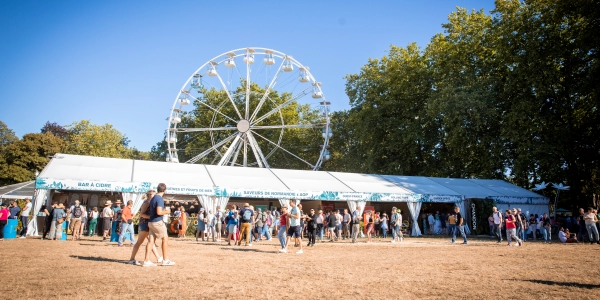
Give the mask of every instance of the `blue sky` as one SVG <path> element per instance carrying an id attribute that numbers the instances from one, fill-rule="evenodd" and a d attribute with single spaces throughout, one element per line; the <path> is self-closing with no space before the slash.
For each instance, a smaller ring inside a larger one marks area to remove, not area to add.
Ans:
<path id="1" fill-rule="evenodd" d="M 6 0 L 0 2 L 0 98 L 2 104 L 0 119 L 20 137 L 28 132 L 38 132 L 46 121 L 57 122 L 63 126 L 86 118 L 97 124 L 110 123 L 131 139 L 131 145 L 146 151 L 163 138 L 170 109 L 180 87 L 197 68 L 212 58 L 229 50 L 247 47 L 272 48 L 293 56 L 303 64 L 309 66 L 316 79 L 323 83 L 323 92 L 334 110 L 349 109 L 348 98 L 345 93 L 344 75 L 358 73 L 369 58 L 378 58 L 385 55 L 390 45 L 405 46 L 413 41 L 423 48 L 434 34 L 443 32 L 441 25 L 457 6 L 489 12 L 494 6 L 493 0 L 369 1 L 184 1 L 28 1 Z"/>

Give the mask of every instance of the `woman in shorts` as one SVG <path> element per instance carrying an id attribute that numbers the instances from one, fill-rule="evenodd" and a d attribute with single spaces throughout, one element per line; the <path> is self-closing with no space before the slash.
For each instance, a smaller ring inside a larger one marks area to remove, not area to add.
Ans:
<path id="1" fill-rule="evenodd" d="M 386 213 L 384 212 L 381 218 L 380 219 L 380 225 L 381 231 L 383 238 L 387 238 L 388 224 L 388 218 Z"/>
<path id="2" fill-rule="evenodd" d="M 374 225 L 375 217 L 372 210 L 368 213 L 367 222 L 367 231 L 368 243 L 371 243 L 372 234 L 374 233 Z"/>
<path id="3" fill-rule="evenodd" d="M 157 266 L 149 260 L 149 252 L 148 250 L 151 246 L 151 250 L 157 259 L 158 263 L 162 263 L 163 259 L 159 254 L 156 247 L 154 243 L 154 237 L 149 234 L 148 219 L 150 218 L 149 213 L 149 205 L 150 201 L 156 192 L 153 190 L 148 190 L 144 197 L 146 198 L 141 207 L 140 212 L 140 218 L 138 226 L 138 242 L 134 246 L 128 264 L 147 266 Z M 142 243 L 142 242 L 147 239 L 145 259 L 143 263 L 138 262 L 135 258 L 138 251 Z M 95 206 L 93 210 L 98 210 Z"/>
<path id="4" fill-rule="evenodd" d="M 206 218 L 205 220 L 206 217 L 204 213 L 205 209 L 203 208 L 201 208 L 199 214 L 198 212 L 197 221 L 196 241 L 197 243 L 198 241 L 199 234 L 201 237 L 201 241 L 204 241 L 206 226 L 205 227 Z"/>
<path id="5" fill-rule="evenodd" d="M 238 221 L 239 221 L 238 216 L 238 215 L 235 210 L 232 210 L 228 217 L 228 225 L 227 223 L 228 231 L 228 246 L 231 246 L 231 240 L 232 238 L 234 242 L 233 244 L 235 245 L 237 241 Z"/>

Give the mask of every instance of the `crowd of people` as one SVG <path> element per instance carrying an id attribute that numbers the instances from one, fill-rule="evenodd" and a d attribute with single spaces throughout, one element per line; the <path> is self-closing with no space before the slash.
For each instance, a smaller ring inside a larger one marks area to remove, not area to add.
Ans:
<path id="1" fill-rule="evenodd" d="M 574 218 L 576 222 L 571 222 L 571 217 L 565 218 L 565 222 L 556 222 L 545 213 L 540 216 L 536 214 L 525 215 L 520 208 L 507 209 L 503 214 L 495 206 L 490 217 L 489 215 L 488 221 L 490 228 L 490 235 L 495 236 L 498 243 L 502 243 L 504 235 L 510 247 L 512 239 L 516 240 L 518 245 L 522 245 L 523 242 L 529 240 L 535 241 L 539 238 L 545 243 L 551 243 L 552 239 L 552 232 L 558 228 L 558 240 L 563 243 L 568 243 L 589 242 L 592 244 L 600 244 L 599 234 L 600 226 L 598 211 L 592 207 L 588 208 L 587 212 L 582 208 L 579 209 L 579 215 Z"/>

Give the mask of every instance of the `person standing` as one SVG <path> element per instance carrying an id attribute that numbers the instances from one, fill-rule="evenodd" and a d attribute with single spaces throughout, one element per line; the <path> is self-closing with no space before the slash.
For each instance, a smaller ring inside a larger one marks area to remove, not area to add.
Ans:
<path id="1" fill-rule="evenodd" d="M 10 206 L 9 208 L 10 216 L 9 214 L 9 219 L 17 219 L 19 218 L 19 214 L 21 210 L 16 201 L 12 201 Z"/>
<path id="2" fill-rule="evenodd" d="M 205 213 L 204 215 L 205 209 L 201 207 L 197 216 L 197 223 L 196 238 L 196 242 L 198 242 L 198 237 L 200 234 L 201 238 L 201 241 L 205 241 L 204 240 L 206 229 L 206 220 Z"/>
<path id="3" fill-rule="evenodd" d="M 435 231 L 434 233 L 435 220 L 434 215 L 433 217 L 432 213 L 428 213 L 427 215 L 427 219 L 429 227 L 429 233 L 430 235 L 434 235 Z"/>
<path id="4" fill-rule="evenodd" d="M 397 241 L 402 242 L 403 238 L 403 235 L 401 230 L 402 220 L 402 216 L 399 211 L 396 207 L 392 207 L 392 214 L 390 218 L 391 222 L 392 235 L 393 237 L 392 243 L 394 243 Z"/>
<path id="5" fill-rule="evenodd" d="M 540 220 L 540 230 L 544 239 L 544 243 L 550 243 L 551 241 L 551 224 L 550 219 L 547 213 L 544 213 L 541 219 Z"/>
<path id="6" fill-rule="evenodd" d="M 585 240 L 586 227 L 585 218 L 585 213 L 583 208 L 580 208 L 579 211 L 579 215 L 577 219 L 577 221 L 579 228 L 577 238 L 580 242 L 584 242 Z"/>
<path id="7" fill-rule="evenodd" d="M 7 207 L 3 202 L 0 206 L 0 241 L 3 241 L 4 239 L 4 228 L 7 223 L 8 218 L 10 213 Z"/>
<path id="8" fill-rule="evenodd" d="M 240 230 L 240 240 L 238 241 L 238 245 L 241 246 L 242 239 L 245 234 L 245 246 L 253 246 L 250 240 L 252 232 L 251 233 L 252 224 L 254 217 L 254 212 L 250 208 L 248 203 L 244 203 L 244 208 L 240 210 L 239 214 L 241 223 Z"/>
<path id="9" fill-rule="evenodd" d="M 531 214 L 530 216 L 529 223 L 529 227 L 532 233 L 533 240 L 535 241 L 536 240 L 537 232 L 536 234 L 538 222 L 534 214 Z"/>
<path id="10" fill-rule="evenodd" d="M 315 220 L 315 213 L 314 209 L 310 209 L 309 213 L 306 215 L 306 219 L 308 235 L 309 242 L 308 242 L 307 246 L 310 247 L 314 246 L 316 238 L 316 228 L 317 228 Z"/>
<path id="11" fill-rule="evenodd" d="M 502 230 L 504 219 L 503 221 L 503 216 L 497 208 L 498 207 L 493 207 L 493 211 L 492 215 L 494 220 L 494 226 L 495 234 L 498 239 L 497 243 L 499 244 L 502 243 Z M 458 220 L 456 220 L 457 222 L 458 224 Z"/>
<path id="12" fill-rule="evenodd" d="M 163 216 L 170 214 L 169 207 L 165 208 L 163 196 L 165 193 L 167 188 L 164 183 L 159 183 L 157 187 L 157 194 L 153 196 L 150 202 L 149 227 L 150 234 L 154 237 L 155 241 L 161 241 L 163 258 L 164 258 L 162 266 L 172 266 L 176 264 L 168 258 L 168 235 L 166 226 L 163 220 Z"/>
<path id="13" fill-rule="evenodd" d="M 258 208 L 256 213 L 256 217 L 254 223 L 255 229 L 256 227 L 257 237 L 257 241 L 262 241 L 263 233 L 265 232 L 263 231 L 266 221 L 266 214 L 263 214 L 262 209 Z"/>
<path id="14" fill-rule="evenodd" d="M 388 217 L 386 213 L 384 212 L 380 220 L 380 225 L 381 231 L 383 238 L 387 238 L 388 224 Z"/>
<path id="15" fill-rule="evenodd" d="M 507 209 L 506 212 L 507 217 L 506 218 L 506 232 L 507 242 L 508 242 L 507 246 L 511 246 L 512 239 L 513 239 L 517 240 L 518 246 L 522 246 L 522 241 L 521 239 L 517 237 L 516 232 L 517 224 L 516 226 L 517 219 L 515 215 L 517 214 L 516 210 L 512 213 L 510 209 Z"/>
<path id="16" fill-rule="evenodd" d="M 456 231 L 459 231 L 461 234 L 464 240 L 463 244 L 467 244 L 467 240 L 466 235 L 464 231 L 464 220 L 461 213 L 460 212 L 460 208 L 456 205 L 454 209 L 456 221 L 456 230 L 455 229 L 452 238 L 452 243 L 453 245 L 456 239 Z"/>
<path id="17" fill-rule="evenodd" d="M 325 216 L 324 215 L 322 210 L 319 210 L 316 216 L 315 220 L 317 228 L 317 232 L 320 242 L 323 243 L 324 229 Z"/>
<path id="18" fill-rule="evenodd" d="M 20 238 L 26 238 L 28 225 L 28 220 L 32 207 L 31 199 L 27 198 L 25 199 L 26 203 L 22 210 L 20 215 L 21 217 L 22 225 L 22 229 L 20 233 Z"/>
<path id="19" fill-rule="evenodd" d="M 97 207 L 93 207 L 89 214 L 89 223 L 88 236 L 91 237 L 95 234 L 96 227 L 97 225 L 97 221 L 99 214 L 98 209 Z"/>
<path id="20" fill-rule="evenodd" d="M 79 200 L 75 200 L 75 201 L 74 205 L 70 207 L 71 215 L 71 221 L 69 225 L 69 229 L 71 230 L 72 234 L 72 240 L 79 240 L 80 238 L 80 231 L 82 223 L 82 217 L 85 212 L 85 211 L 81 205 Z"/>
<path id="21" fill-rule="evenodd" d="M 448 214 L 448 234 L 451 236 L 455 234 L 456 228 L 456 216 L 453 211 Z"/>
<path id="22" fill-rule="evenodd" d="M 58 206 L 57 202 L 53 202 L 46 216 L 45 220 L 45 224 L 42 240 L 44 240 L 47 238 L 46 237 L 50 231 L 52 219 L 53 219 L 53 210 Z"/>
<path id="23" fill-rule="evenodd" d="M 360 221 L 362 217 L 360 215 L 359 207 L 357 206 L 355 210 L 352 212 L 352 216 L 351 220 L 352 224 L 352 243 L 356 243 L 356 240 L 358 236 L 360 229 Z"/>
<path id="24" fill-rule="evenodd" d="M 329 240 L 329 242 L 333 242 L 335 241 L 335 237 L 336 225 L 335 225 L 337 218 L 335 213 L 331 212 L 327 218 Z"/>
<path id="25" fill-rule="evenodd" d="M 282 206 L 279 220 L 280 228 L 278 232 L 278 237 L 281 247 L 280 251 L 282 251 L 286 249 L 286 237 L 289 226 L 287 208 L 287 206 Z"/>
<path id="26" fill-rule="evenodd" d="M 594 244 L 595 243 L 600 244 L 599 234 L 596 226 L 597 218 L 593 208 L 589 207 L 588 209 L 588 213 L 584 215 L 585 224 L 587 230 L 590 243 L 590 244 Z"/>
<path id="27" fill-rule="evenodd" d="M 232 238 L 234 242 L 233 245 L 236 245 L 237 241 L 237 234 L 239 222 L 238 214 L 236 210 L 236 206 L 234 205 L 232 209 L 226 219 L 227 219 L 227 226 L 228 236 L 227 238 L 228 242 L 228 246 L 231 246 L 231 240 Z"/>
<path id="28" fill-rule="evenodd" d="M 342 235 L 343 239 L 350 239 L 350 226 L 351 216 L 348 211 L 348 209 L 344 209 L 343 219 L 342 221 L 343 229 L 343 233 Z"/>
<path id="29" fill-rule="evenodd" d="M 51 225 L 49 238 L 52 240 L 57 240 L 57 236 L 59 241 L 61 236 L 62 237 L 63 226 L 62 224 L 67 216 L 67 215 L 64 209 L 64 206 L 61 202 L 53 211 L 53 213 Z M 59 236 L 58 238 L 59 234 L 60 232 L 60 238 Z"/>
<path id="30" fill-rule="evenodd" d="M 366 231 L 368 239 L 367 243 L 371 243 L 372 241 L 371 239 L 374 232 L 374 225 L 375 217 L 373 211 L 369 211 L 367 215 L 366 226 Z"/>
<path id="31" fill-rule="evenodd" d="M 131 209 L 133 205 L 133 201 L 128 199 L 127 204 L 122 210 L 121 215 L 121 229 L 118 241 L 118 245 L 119 247 L 123 246 L 125 236 L 129 231 L 130 235 L 130 243 L 133 248 L 136 243 L 135 236 L 134 238 L 133 216 Z"/>
<path id="32" fill-rule="evenodd" d="M 291 208 L 289 216 L 289 227 L 287 232 L 287 236 L 285 248 L 280 250 L 280 252 L 287 252 L 287 248 L 292 237 L 295 238 L 295 244 L 298 244 L 300 248 L 295 254 L 302 254 L 303 252 L 301 240 L 301 228 L 300 224 L 301 218 L 301 214 L 300 210 L 296 205 L 296 199 L 291 199 L 290 204 Z"/>
<path id="33" fill-rule="evenodd" d="M 215 230 L 216 240 L 217 242 L 221 242 L 221 236 L 223 221 L 223 213 L 221 210 L 220 206 L 218 206 L 216 207 L 215 218 Z"/>
<path id="34" fill-rule="evenodd" d="M 105 202 L 105 206 L 102 212 L 103 230 L 103 237 L 102 242 L 106 242 L 109 231 L 111 230 L 112 222 L 114 216 L 114 212 L 111 208 L 112 202 L 110 199 Z"/>
<path id="35" fill-rule="evenodd" d="M 524 223 L 521 217 L 516 208 L 513 208 L 512 210 L 512 214 L 515 219 L 516 232 L 516 236 L 519 237 L 520 240 L 523 241 L 522 236 L 523 229 L 524 227 L 523 223 Z"/>
<path id="36" fill-rule="evenodd" d="M 343 217 L 340 212 L 340 210 L 336 210 L 336 218 L 337 236 L 337 240 L 341 240 L 342 239 L 343 223 Z"/>

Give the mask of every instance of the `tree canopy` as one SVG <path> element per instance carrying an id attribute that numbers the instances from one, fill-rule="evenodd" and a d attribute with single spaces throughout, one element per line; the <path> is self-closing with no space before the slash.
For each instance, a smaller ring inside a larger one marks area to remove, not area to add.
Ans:
<path id="1" fill-rule="evenodd" d="M 352 109 L 334 114 L 336 136 L 332 139 L 333 161 L 325 168 L 340 171 L 467 178 L 491 178 L 506 179 L 525 188 L 532 188 L 535 183 L 547 181 L 571 185 L 571 191 L 563 194 L 563 199 L 573 205 L 583 205 L 590 202 L 594 193 L 598 193 L 600 120 L 598 96 L 598 8 L 594 1 L 582 0 L 574 1 L 540 0 L 524 1 L 497 1 L 495 9 L 490 16 L 481 11 L 468 11 L 461 8 L 450 14 L 443 33 L 435 35 L 423 50 L 413 44 L 403 47 L 391 46 L 387 55 L 379 59 L 370 59 L 357 74 L 347 75 L 347 91 Z"/>

